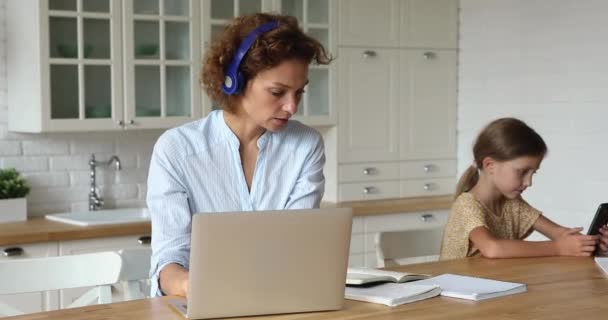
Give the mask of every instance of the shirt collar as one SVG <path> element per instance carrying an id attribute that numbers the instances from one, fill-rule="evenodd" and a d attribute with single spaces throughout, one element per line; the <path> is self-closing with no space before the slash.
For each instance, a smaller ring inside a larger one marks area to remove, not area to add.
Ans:
<path id="1" fill-rule="evenodd" d="M 240 145 L 240 142 L 237 137 L 227 124 L 224 117 L 224 110 L 215 111 L 214 119 L 218 124 L 218 129 L 223 137 L 227 140 L 230 145 L 238 149 Z M 257 146 L 260 151 L 264 149 L 267 144 L 273 132 L 267 130 L 257 139 Z"/>

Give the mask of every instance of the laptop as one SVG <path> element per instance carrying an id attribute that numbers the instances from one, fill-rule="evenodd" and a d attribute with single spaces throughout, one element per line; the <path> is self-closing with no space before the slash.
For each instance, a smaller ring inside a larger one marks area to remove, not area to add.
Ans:
<path id="1" fill-rule="evenodd" d="M 189 278 L 189 291 L 187 299 L 172 300 L 171 305 L 189 319 L 201 319 L 332 310 L 341 309 L 343 304 L 352 224 L 352 208 L 324 208 L 318 209 L 218 213 L 202 213 L 193 215 Z"/>

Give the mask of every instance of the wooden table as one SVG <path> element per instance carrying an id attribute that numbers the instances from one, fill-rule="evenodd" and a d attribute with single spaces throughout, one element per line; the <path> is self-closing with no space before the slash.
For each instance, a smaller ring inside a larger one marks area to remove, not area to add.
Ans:
<path id="1" fill-rule="evenodd" d="M 384 319 L 482 319 L 512 320 L 519 319 L 608 319 L 608 278 L 591 258 L 576 258 L 556 257 L 494 260 L 476 258 L 421 264 L 395 268 L 397 270 L 432 273 L 430 274 L 453 273 L 485 277 L 502 280 L 528 283 L 528 292 L 477 302 L 450 298 L 438 297 L 392 308 L 381 305 L 346 300 L 343 310 L 338 311 L 294 314 L 262 317 L 247 317 L 246 320 L 265 319 L 303 319 L 310 320 L 355 319 L 377 320 Z M 92 320 L 111 319 L 137 320 L 142 319 L 183 319 L 166 304 L 173 297 L 164 297 L 151 299 L 48 312 L 21 316 L 13 319 L 88 319 Z"/>

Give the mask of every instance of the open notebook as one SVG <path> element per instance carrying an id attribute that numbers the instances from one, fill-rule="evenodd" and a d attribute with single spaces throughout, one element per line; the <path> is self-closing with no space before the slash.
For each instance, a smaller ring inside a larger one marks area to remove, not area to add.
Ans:
<path id="1" fill-rule="evenodd" d="M 421 274 L 401 272 L 383 270 L 371 268 L 357 268 L 349 267 L 347 271 L 346 285 L 362 285 L 375 282 L 398 282 L 396 283 L 418 280 L 429 278 L 430 276 L 425 274 Z"/>
<path id="2" fill-rule="evenodd" d="M 394 283 L 390 282 L 377 285 L 369 286 L 347 286 L 345 292 L 345 299 L 356 300 L 381 304 L 389 306 L 397 306 L 402 304 L 409 303 L 437 296 L 442 291 L 438 285 L 420 285 L 409 283 Z"/>
<path id="3" fill-rule="evenodd" d="M 527 288 L 526 284 L 500 281 L 489 279 L 474 277 L 451 274 L 445 274 L 416 282 L 415 285 L 439 285 L 442 289 L 441 296 L 465 299 L 478 301 L 517 293 L 526 292 Z"/>

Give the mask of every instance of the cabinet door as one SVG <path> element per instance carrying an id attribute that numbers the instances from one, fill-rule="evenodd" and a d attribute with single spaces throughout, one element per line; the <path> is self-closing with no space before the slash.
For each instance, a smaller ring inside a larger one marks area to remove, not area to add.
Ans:
<path id="1" fill-rule="evenodd" d="M 148 0 L 126 0 L 123 2 L 125 37 L 124 45 L 125 53 L 126 103 L 124 124 L 127 129 L 144 128 L 165 128 L 179 125 L 200 118 L 201 110 L 198 76 L 200 71 L 200 16 L 199 1 L 191 0 L 174 0 L 170 1 Z"/>
<path id="2" fill-rule="evenodd" d="M 294 119 L 298 120 L 309 125 L 327 125 L 336 124 L 335 111 L 332 107 L 332 102 L 333 98 L 331 93 L 335 91 L 333 79 L 335 71 L 335 63 L 328 66 L 311 64 L 308 75 L 309 79 L 309 83 L 305 89 L 305 93 L 299 105 Z M 298 20 L 300 26 L 307 34 L 316 39 L 322 44 L 329 54 L 335 53 L 334 37 L 332 33 L 333 15 L 334 6 L 330 5 L 330 2 L 325 0 L 280 0 L 279 13 L 295 16 Z"/>
<path id="3" fill-rule="evenodd" d="M 396 47 L 399 43 L 399 0 L 377 0 L 373 1 L 365 0 L 338 0 L 338 44 L 341 46 L 369 46 L 373 47 L 384 46 L 389 46 Z"/>
<path id="4" fill-rule="evenodd" d="M 363 161 L 383 161 L 396 160 L 399 154 L 398 125 L 398 59 L 399 55 L 396 50 L 384 49 L 369 50 L 352 48 L 340 48 L 338 92 L 339 102 L 339 163 L 345 163 Z"/>
<path id="5" fill-rule="evenodd" d="M 122 249 L 135 248 L 139 248 L 143 246 L 149 247 L 150 240 L 149 235 L 142 235 L 138 236 L 129 236 L 110 238 L 103 238 L 69 241 L 63 241 L 59 243 L 59 255 L 63 256 L 68 255 L 90 253 L 108 251 L 117 251 Z M 60 290 L 59 297 L 59 302 L 62 309 L 69 305 L 89 289 L 90 288 L 78 288 L 74 289 Z"/>
<path id="6" fill-rule="evenodd" d="M 24 313 L 30 313 L 54 310 L 58 308 L 58 296 L 56 291 L 43 292 L 7 295 L 0 295 L 0 301 Z M 17 259 L 52 257 L 57 256 L 57 242 L 48 243 L 0 246 L 0 263 L 6 261 Z"/>
<path id="7" fill-rule="evenodd" d="M 120 21 L 120 0 L 81 1 L 68 1 L 50 0 L 40 2 L 42 7 L 41 30 L 49 30 L 41 38 L 42 68 L 43 72 L 42 87 L 43 106 L 42 111 L 43 127 L 49 131 L 108 130 L 118 130 L 122 128 L 119 121 L 123 119 L 122 90 L 122 59 L 120 41 L 121 28 Z"/>
<path id="8" fill-rule="evenodd" d="M 456 151 L 456 52 L 451 50 L 408 50 L 400 53 L 400 68 L 401 80 L 400 91 L 401 119 L 400 123 L 401 153 L 401 159 L 405 160 L 416 159 L 447 159 L 454 158 Z"/>
<path id="9" fill-rule="evenodd" d="M 403 46 L 441 48 L 457 48 L 458 18 L 458 0 L 408 0 L 401 2 L 400 43 Z"/>

